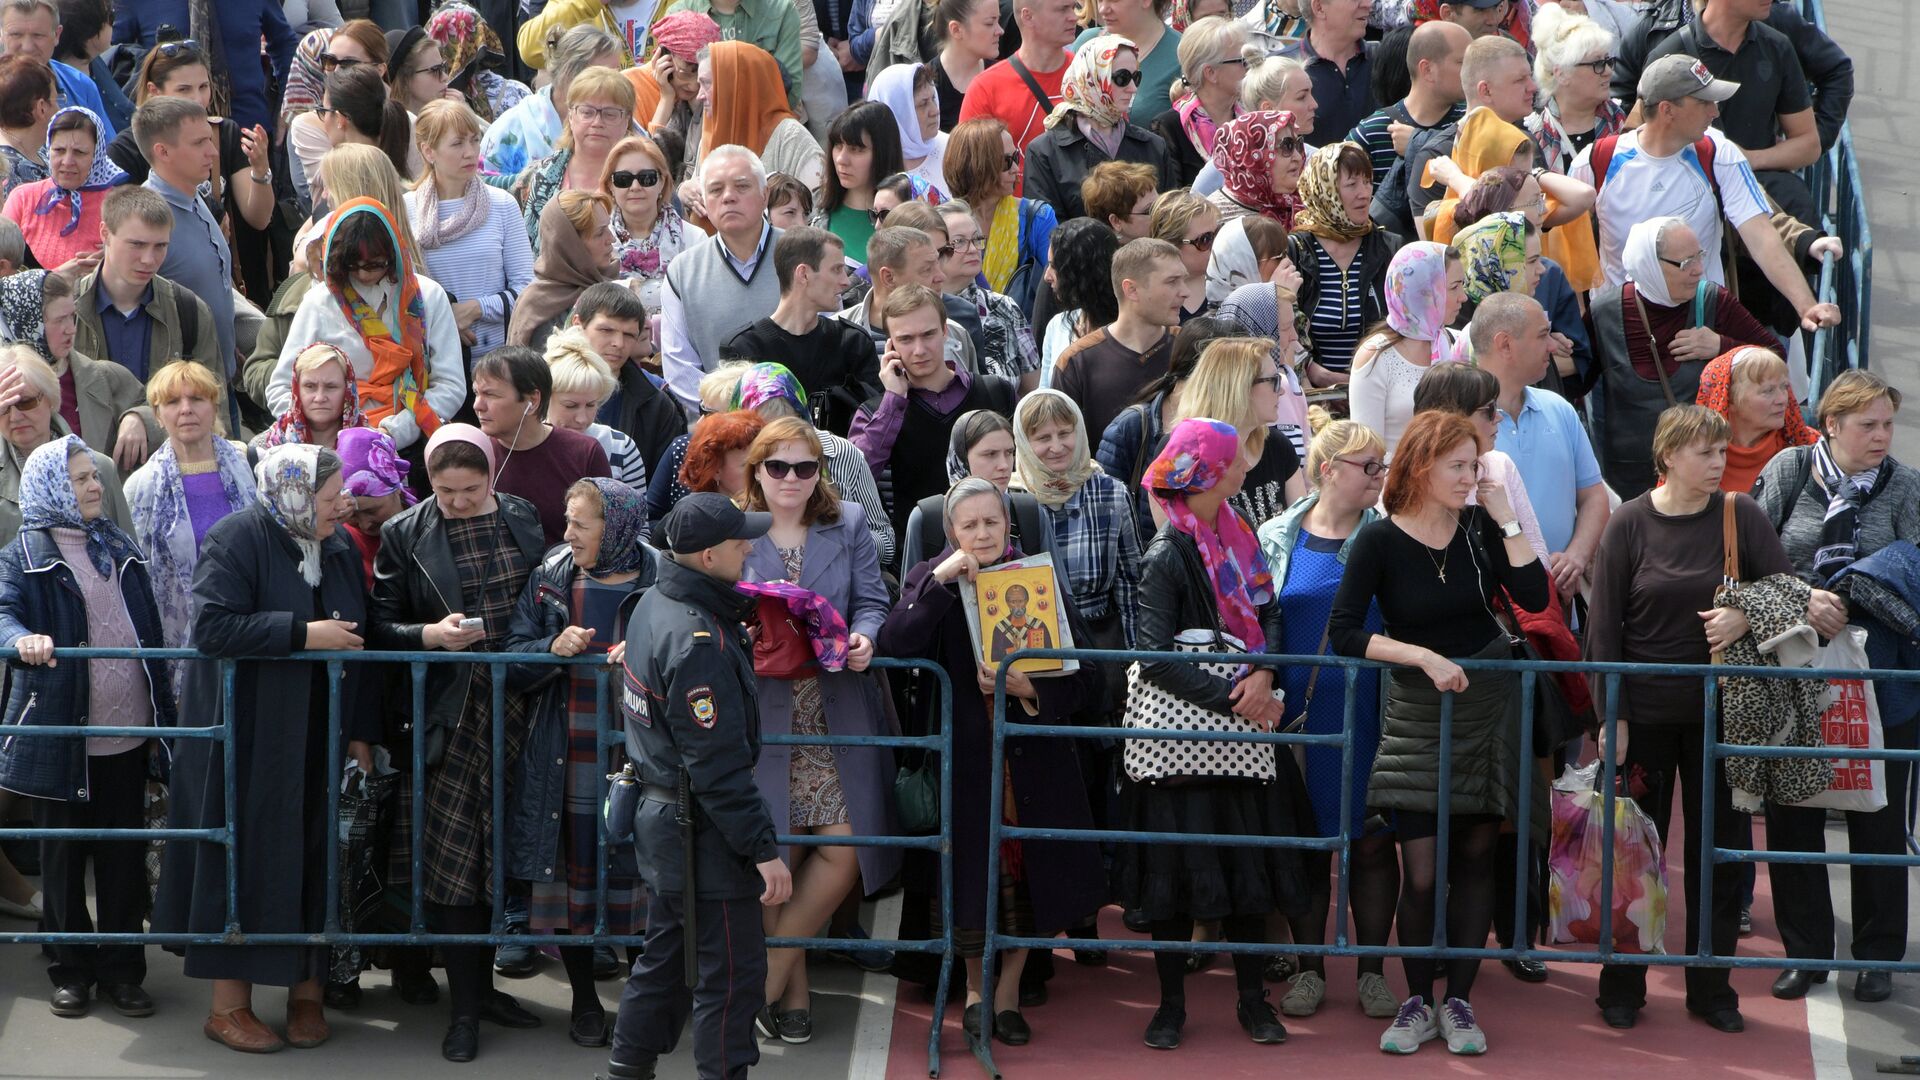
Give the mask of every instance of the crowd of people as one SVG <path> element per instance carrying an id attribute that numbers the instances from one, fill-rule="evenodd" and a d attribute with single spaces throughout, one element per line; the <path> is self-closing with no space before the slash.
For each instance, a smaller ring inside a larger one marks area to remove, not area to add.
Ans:
<path id="1" fill-rule="evenodd" d="M 55 931 L 317 933 L 327 910 L 330 784 L 379 804 L 356 928 L 485 935 L 504 911 L 507 946 L 185 945 L 186 974 L 211 982 L 206 1035 L 243 1053 L 320 1045 L 378 967 L 409 1004 L 447 999 L 446 1059 L 474 1060 L 480 1023 L 531 1028 L 541 1020 L 493 983 L 539 963 L 519 933 L 645 935 L 645 949 L 561 946 L 575 1043 L 610 1047 L 612 1076 L 649 1078 L 690 1014 L 701 1075 L 743 1076 L 762 1040 L 810 1040 L 809 954 L 764 939 L 829 933 L 862 966 L 929 983 L 932 971 L 863 941 L 861 900 L 903 889 L 903 937 L 950 933 L 965 974 L 963 1025 L 975 1038 L 1030 1042 L 1056 954 L 1002 951 L 991 1001 L 982 999 L 988 867 L 999 863 L 999 932 L 1093 938 L 1104 906 L 1158 941 L 1326 942 L 1334 866 L 1347 874 L 1356 943 L 1429 945 L 1441 890 L 1451 945 L 1538 938 L 1511 918 L 1517 893 L 1544 896 L 1544 860 L 1514 850 L 1523 790 L 1542 844 L 1551 772 L 1585 752 L 1613 753 L 1666 838 L 1679 793 L 1689 952 L 1700 844 L 1749 847 L 1754 810 L 1702 775 L 1704 691 L 1694 678 L 1551 679 L 1571 722 L 1536 727 L 1523 768 L 1517 676 L 1455 661 L 1515 657 L 1699 664 L 1757 631 L 1763 603 L 1828 639 L 1863 628 L 1874 667 L 1913 666 L 1920 475 L 1888 455 L 1902 395 L 1877 375 L 1853 370 L 1810 392 L 1809 341 L 1842 317 L 1809 283 L 1837 255 L 1801 173 L 1836 137 L 1853 90 L 1847 57 L 1791 3 L 1755 0 L 389 0 L 365 3 L 0 0 L 0 645 L 11 648 L 4 723 L 116 728 L 103 736 L 9 738 L 0 749 L 0 812 L 50 828 L 141 828 L 157 781 L 171 828 L 233 830 L 234 845 L 169 842 L 152 877 L 138 841 L 47 838 L 37 888 L 0 858 L 0 909 Z M 1003 791 L 990 791 L 994 680 L 961 594 L 984 568 L 1048 554 L 1054 625 L 1080 647 L 1369 658 L 1389 667 L 1082 662 L 1070 674 L 1006 673 L 1009 707 L 1032 722 L 1121 727 L 1153 705 L 1266 730 L 1346 733 L 1352 749 L 1267 754 L 1263 770 L 1135 763 L 1129 739 L 1011 739 Z M 1488 1051 L 1472 995 L 1478 960 L 1361 961 L 1353 1003 L 1384 1023 L 1382 1051 Z M 952 927 L 929 852 L 774 840 L 926 832 L 922 758 L 869 746 L 762 746 L 761 737 L 925 734 L 952 723 Z M 1235 955 L 1236 1019 L 1253 1043 L 1276 1044 L 1332 995 L 1324 963 Z M 1836 922 L 1821 866 L 1771 863 L 1774 904 L 1791 963 L 1772 991 L 1789 999 L 1828 979 Z M 50 945 L 53 1012 L 152 1014 L 139 945 Z M 1028 827 L 1352 838 L 1348 856 L 1263 846 L 986 842 L 993 816 Z M 1853 867 L 1853 956 L 1897 961 L 1908 944 L 1906 878 L 1897 868 Z M 366 648 L 528 654 L 512 666 L 347 664 L 337 685 L 291 654 Z M 606 722 L 639 804 L 603 824 L 631 837 L 639 871 L 599 866 Z M 1901 852 L 1909 767 L 1887 763 L 1887 809 L 1847 815 L 1853 851 Z M 1162 951 L 1147 1047 L 1179 1047 L 1194 956 Z M 1728 955 L 1751 925 L 1751 865 L 1714 870 L 1712 948 Z M 1688 968 L 1686 1009 L 1718 1032 L 1744 1028 L 1726 968 Z M 1629 1029 L 1646 1003 L 1644 966 L 1611 965 L 1600 983 L 1604 1022 Z M 1820 851 L 1823 812 L 1768 801 L 1768 846 Z M 1878 697 L 1887 747 L 1914 748 L 1920 697 L 1890 685 Z M 59 660 L 80 646 L 194 648 L 201 660 Z M 536 655 L 616 664 L 617 718 L 597 713 L 594 671 Z M 162 728 L 219 717 L 230 699 L 232 742 L 165 738 Z M 938 665 L 954 690 L 943 714 L 930 677 L 872 667 L 877 656 Z M 287 988 L 284 1025 L 256 1015 L 254 986 Z M 614 1018 L 594 985 L 631 971 Z M 1892 977 L 1866 972 L 1852 993 L 1884 1001 Z M 1519 980 L 1551 978 L 1539 961 L 1505 961 Z"/>

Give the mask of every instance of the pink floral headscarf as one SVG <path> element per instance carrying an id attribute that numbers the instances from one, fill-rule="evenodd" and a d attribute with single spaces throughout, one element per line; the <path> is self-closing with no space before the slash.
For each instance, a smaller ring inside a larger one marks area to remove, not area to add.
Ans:
<path id="1" fill-rule="evenodd" d="M 1224 191 L 1236 201 L 1278 222 L 1291 232 L 1295 214 L 1302 204 L 1298 192 L 1282 194 L 1273 189 L 1273 168 L 1281 138 L 1288 133 L 1298 134 L 1293 112 L 1269 110 L 1245 113 L 1220 126 L 1213 145 L 1212 162 L 1222 175 Z"/>
<path id="2" fill-rule="evenodd" d="M 1431 361 L 1440 362 L 1452 359 L 1452 347 L 1446 328 L 1448 246 L 1433 242 L 1412 242 L 1401 248 L 1391 261 L 1386 274 L 1387 325 L 1394 331 L 1409 339 L 1429 341 L 1431 348 Z"/>
<path id="3" fill-rule="evenodd" d="M 1196 541 L 1225 629 L 1243 642 L 1248 652 L 1265 652 L 1267 643 L 1259 619 L 1259 607 L 1274 598 L 1273 577 L 1253 530 L 1228 504 L 1221 503 L 1213 528 L 1206 525 L 1187 507 L 1186 495 L 1212 490 L 1224 477 L 1235 456 L 1243 452 L 1242 441 L 1234 426 L 1210 418 L 1189 418 L 1178 423 L 1169 433 L 1164 448 L 1144 472 L 1141 484 L 1175 527 Z"/>
<path id="4" fill-rule="evenodd" d="M 1115 35 L 1107 34 L 1093 38 L 1077 49 L 1062 80 L 1060 101 L 1046 119 L 1045 126 L 1050 129 L 1078 114 L 1099 130 L 1111 130 L 1126 122 L 1127 113 L 1118 107 L 1111 76 L 1118 53 L 1125 50 L 1138 56 L 1139 51 L 1131 40 Z"/>

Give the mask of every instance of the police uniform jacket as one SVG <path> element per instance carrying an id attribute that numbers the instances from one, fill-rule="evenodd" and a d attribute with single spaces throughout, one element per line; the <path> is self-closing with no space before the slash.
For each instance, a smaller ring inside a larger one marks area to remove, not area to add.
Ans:
<path id="1" fill-rule="evenodd" d="M 644 788 L 634 822 L 636 853 L 641 874 L 656 893 L 682 894 L 684 857 L 678 809 L 662 792 L 675 788 L 682 768 L 687 769 L 692 790 L 697 898 L 705 900 L 758 898 L 765 889 L 755 865 L 778 857 L 771 813 L 755 782 L 754 768 L 760 754 L 760 724 L 750 646 L 742 624 L 753 609 L 753 600 L 726 583 L 662 557 L 656 585 L 638 603 L 628 625 L 623 694 L 627 748 Z"/>

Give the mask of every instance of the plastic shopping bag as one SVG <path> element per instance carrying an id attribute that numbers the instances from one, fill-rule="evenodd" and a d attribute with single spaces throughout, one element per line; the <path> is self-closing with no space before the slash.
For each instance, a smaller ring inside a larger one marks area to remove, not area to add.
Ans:
<path id="1" fill-rule="evenodd" d="M 1831 679 L 1821 724 L 1823 743 L 1837 750 L 1878 750 L 1884 747 L 1882 726 L 1873 685 L 1868 679 Z M 1887 806 L 1887 789 L 1882 759 L 1831 758 L 1832 778 L 1825 792 L 1794 805 L 1845 811 L 1872 812 Z M 1866 629 L 1850 626 L 1846 633 L 1834 639 L 1819 653 L 1814 666 L 1822 668 L 1865 670 L 1870 666 L 1865 651 Z"/>
<path id="2" fill-rule="evenodd" d="M 1600 943 L 1604 801 L 1594 784 L 1599 767 L 1597 762 L 1580 769 L 1569 768 L 1555 784 L 1552 796 L 1552 835 L 1549 856 L 1549 919 L 1553 943 Z M 1622 795 L 1615 798 L 1612 921 L 1615 951 L 1626 953 L 1665 954 L 1664 937 L 1667 918 L 1668 876 L 1659 837 L 1652 819 L 1629 797 Z"/>

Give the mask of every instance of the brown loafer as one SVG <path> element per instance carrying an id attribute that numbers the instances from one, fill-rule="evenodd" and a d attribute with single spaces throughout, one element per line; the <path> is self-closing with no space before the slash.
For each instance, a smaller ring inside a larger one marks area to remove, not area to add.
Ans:
<path id="1" fill-rule="evenodd" d="M 309 1000 L 289 1001 L 286 1034 L 286 1042 L 296 1048 L 314 1048 L 327 1041 L 331 1034 L 329 1025 L 325 1021 L 321 1002 Z"/>
<path id="2" fill-rule="evenodd" d="M 203 1028 L 205 1036 L 238 1052 L 263 1054 L 277 1052 L 285 1046 L 283 1040 L 248 1008 L 243 1007 L 224 1013 L 210 1014 Z"/>

